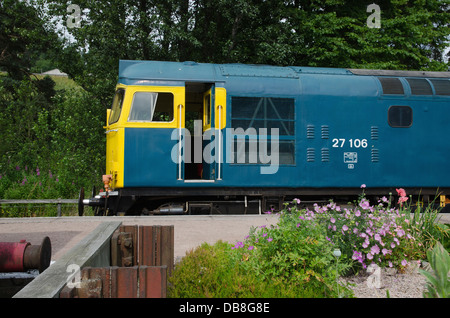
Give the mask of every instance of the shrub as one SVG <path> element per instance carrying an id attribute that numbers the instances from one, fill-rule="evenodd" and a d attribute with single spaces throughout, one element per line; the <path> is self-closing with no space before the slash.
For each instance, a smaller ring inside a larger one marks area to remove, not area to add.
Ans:
<path id="1" fill-rule="evenodd" d="M 404 216 L 398 209 L 391 208 L 386 198 L 384 198 L 376 205 L 371 205 L 363 195 L 355 206 L 350 208 L 342 208 L 333 203 L 320 207 L 316 205 L 313 211 L 308 211 L 305 213 L 314 214 L 318 221 L 327 228 L 327 236 L 341 249 L 344 254 L 352 259 L 364 269 L 371 264 L 374 263 L 382 267 L 388 266 L 402 268 L 406 266 L 409 259 L 416 259 L 422 256 L 418 247 L 421 243 L 412 235 Z"/>
<path id="2" fill-rule="evenodd" d="M 266 297 L 271 298 L 280 297 L 284 298 L 301 297 L 323 297 L 352 296 L 351 290 L 337 284 L 336 260 L 333 256 L 333 246 L 326 238 L 324 228 L 317 226 L 312 220 L 299 221 L 296 214 L 283 213 L 277 227 L 267 227 L 253 228 L 244 242 L 239 242 L 233 246 L 227 243 L 219 242 L 212 246 L 205 244 L 188 253 L 176 267 L 172 276 L 169 280 L 169 297 Z M 345 268 L 345 262 L 340 262 L 339 269 Z"/>
<path id="3" fill-rule="evenodd" d="M 428 207 L 423 213 L 417 209 L 413 212 L 403 189 L 399 189 L 399 199 L 396 206 L 392 206 L 391 199 L 383 197 L 373 206 L 366 197 L 363 192 L 358 201 L 350 207 L 342 208 L 333 202 L 322 206 L 315 204 L 312 208 L 299 209 L 300 199 L 285 204 L 285 208 L 280 213 L 280 219 L 276 226 L 253 228 L 244 240 L 232 246 L 228 243 L 220 242 L 213 246 L 206 244 L 187 254 L 177 266 L 170 280 L 170 297 L 352 297 L 352 290 L 337 283 L 337 277 L 348 272 L 351 266 L 357 270 L 376 264 L 381 267 L 394 266 L 401 270 L 405 268 L 410 260 L 423 259 L 429 246 L 434 245 L 442 238 L 448 239 L 448 227 L 436 223 L 437 210 Z M 337 247 L 343 253 L 338 260 L 333 256 L 333 252 Z"/>
<path id="4" fill-rule="evenodd" d="M 396 267 L 401 271 L 408 265 L 409 261 L 423 259 L 428 249 L 439 241 L 444 241 L 449 235 L 449 231 L 446 226 L 436 222 L 439 210 L 433 209 L 431 205 L 424 210 L 419 207 L 414 207 L 410 204 L 406 204 L 408 197 L 403 189 L 397 189 L 399 196 L 397 207 L 391 204 L 392 198 L 383 197 L 375 204 L 371 204 L 365 196 L 364 192 L 360 195 L 359 200 L 349 207 L 342 208 L 333 202 L 322 206 L 315 204 L 312 210 L 306 209 L 302 211 L 304 217 L 314 218 L 320 224 L 326 228 L 326 234 L 330 241 L 338 247 L 347 258 L 351 258 L 354 262 L 354 270 L 365 269 L 373 263 L 381 267 Z"/>
<path id="5" fill-rule="evenodd" d="M 325 227 L 321 226 L 312 218 L 303 215 L 301 211 L 294 207 L 289 210 L 282 210 L 280 220 L 277 226 L 259 228 L 253 230 L 244 242 L 239 242 L 233 248 L 247 260 L 243 264 L 247 271 L 254 272 L 265 281 L 269 281 L 273 279 L 278 279 L 297 290 L 303 290 L 315 297 L 337 297 L 340 291 L 336 287 L 336 279 L 339 275 L 336 271 L 336 260 L 333 255 L 334 245 L 327 239 Z M 338 271 L 343 270 L 347 263 L 341 260 Z"/>
<path id="6" fill-rule="evenodd" d="M 230 253 L 231 249 L 231 245 L 225 242 L 220 241 L 213 245 L 205 243 L 199 247 L 187 253 L 185 257 L 176 266 L 172 275 L 169 279 L 168 293 L 168 297 L 177 298 L 218 298 L 273 297 L 272 291 L 277 289 L 279 284 L 275 283 L 270 289 L 255 276 L 250 273 L 243 272 L 240 267 L 240 260 Z"/>
<path id="7" fill-rule="evenodd" d="M 54 82 L 47 78 L 37 82 L 43 87 L 49 87 L 42 92 L 30 81 L 16 82 L 0 80 L 0 113 L 0 138 L 3 142 L 0 146 L 0 198 L 5 199 L 38 199 L 77 198 L 81 187 L 91 189 L 95 184 L 98 188 L 102 185 L 100 176 L 104 173 L 105 149 L 105 139 L 103 128 L 105 112 L 103 107 L 91 94 L 79 89 L 53 90 Z M 0 216 L 30 216 L 21 212 L 22 208 L 9 208 L 0 209 Z"/>

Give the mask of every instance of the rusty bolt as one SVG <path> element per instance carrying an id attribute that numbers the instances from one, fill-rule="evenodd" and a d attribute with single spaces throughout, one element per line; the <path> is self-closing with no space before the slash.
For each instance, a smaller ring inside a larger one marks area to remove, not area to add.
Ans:
<path id="1" fill-rule="evenodd" d="M 132 245 L 133 241 L 132 243 L 132 238 L 125 238 L 123 244 L 124 242 L 124 246 L 127 248 L 131 248 L 133 244 Z"/>

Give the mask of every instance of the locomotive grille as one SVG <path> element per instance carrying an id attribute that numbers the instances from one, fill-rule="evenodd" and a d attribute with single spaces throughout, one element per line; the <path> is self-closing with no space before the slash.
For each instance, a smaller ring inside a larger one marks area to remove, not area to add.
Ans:
<path id="1" fill-rule="evenodd" d="M 380 82 L 382 86 L 383 92 L 383 94 L 398 94 L 403 95 L 404 91 L 403 86 L 401 82 L 398 78 L 391 78 L 377 77 Z"/>
<path id="2" fill-rule="evenodd" d="M 322 148 L 321 151 L 322 162 L 329 162 L 330 160 L 329 148 Z"/>
<path id="3" fill-rule="evenodd" d="M 374 162 L 379 162 L 379 150 L 374 148 L 374 149 L 371 150 L 371 161 Z"/>
<path id="4" fill-rule="evenodd" d="M 307 138 L 310 139 L 314 139 L 315 137 L 315 129 L 314 125 L 307 125 Z"/>
<path id="5" fill-rule="evenodd" d="M 307 148 L 307 162 L 314 162 L 315 160 L 315 149 L 313 148 Z"/>
<path id="6" fill-rule="evenodd" d="M 435 89 L 437 95 L 443 95 L 450 96 L 450 80 L 444 80 L 434 79 L 430 79 Z"/>
<path id="7" fill-rule="evenodd" d="M 414 95 L 433 95 L 432 91 L 431 86 L 427 80 L 425 79 L 407 79 L 408 82 L 411 88 L 411 93 Z"/>
<path id="8" fill-rule="evenodd" d="M 322 139 L 329 139 L 329 126 L 327 125 L 322 125 L 321 130 L 322 135 Z"/>
<path id="9" fill-rule="evenodd" d="M 371 129 L 371 139 L 374 140 L 378 140 L 379 135 L 379 131 L 377 126 L 372 126 Z"/>

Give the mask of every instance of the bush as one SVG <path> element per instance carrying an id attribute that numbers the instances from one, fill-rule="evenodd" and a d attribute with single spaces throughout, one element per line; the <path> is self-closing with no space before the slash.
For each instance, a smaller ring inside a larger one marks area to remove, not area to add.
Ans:
<path id="1" fill-rule="evenodd" d="M 336 279 L 338 275 L 336 270 L 338 265 L 338 271 L 346 267 L 345 262 L 336 263 L 333 253 L 333 246 L 326 238 L 324 229 L 310 220 L 299 221 L 297 215 L 284 213 L 281 217 L 278 226 L 267 228 L 254 228 L 244 242 L 239 242 L 233 246 L 228 243 L 219 242 L 212 246 L 205 244 L 188 253 L 176 267 L 172 276 L 169 280 L 169 297 L 262 297 L 273 298 L 277 297 L 288 298 L 299 297 L 299 298 L 351 296 L 351 290 L 337 284 Z"/>
<path id="2" fill-rule="evenodd" d="M 239 267 L 239 261 L 231 255 L 231 244 L 220 241 L 212 246 L 205 243 L 199 247 L 187 253 L 180 263 L 176 265 L 173 274 L 169 279 L 168 297 L 177 298 L 202 298 L 206 297 L 210 298 L 251 297 L 265 290 L 255 276 L 242 273 Z"/>
<path id="3" fill-rule="evenodd" d="M 212 246 L 205 244 L 187 254 L 177 266 L 170 280 L 169 296 L 175 297 L 350 297 L 354 294 L 348 287 L 337 284 L 337 276 L 348 274 L 351 267 L 355 270 L 364 269 L 374 263 L 381 267 L 394 266 L 402 270 L 413 260 L 423 259 L 430 246 L 436 245 L 441 239 L 448 240 L 449 228 L 436 223 L 438 211 L 428 207 L 425 211 L 417 209 L 413 212 L 411 205 L 404 204 L 407 200 L 406 195 L 401 195 L 396 206 L 392 206 L 392 198 L 381 198 L 376 205 L 371 205 L 363 193 L 351 208 L 342 208 L 332 202 L 322 206 L 315 204 L 312 209 L 299 209 L 300 199 L 285 204 L 285 208 L 280 213 L 280 219 L 276 226 L 253 228 L 243 242 L 238 242 L 233 246 L 228 243 L 219 242 Z M 339 259 L 334 258 L 333 252 L 336 248 L 343 252 Z"/>
<path id="4" fill-rule="evenodd" d="M 247 271 L 256 273 L 262 279 L 267 282 L 274 279 L 282 281 L 286 285 L 296 290 L 299 296 L 303 295 L 302 290 L 306 292 L 311 297 L 334 297 L 346 289 L 337 288 L 336 279 L 340 272 L 346 269 L 348 263 L 342 258 L 338 265 L 333 254 L 334 246 L 327 238 L 325 228 L 319 224 L 312 218 L 304 215 L 302 211 L 294 207 L 289 210 L 282 210 L 278 226 L 268 228 L 264 227 L 252 231 L 244 242 L 239 242 L 234 247 L 235 251 L 240 252 L 247 261 L 243 264 Z"/>
<path id="5" fill-rule="evenodd" d="M 323 206 L 315 204 L 312 210 L 308 209 L 302 210 L 300 218 L 312 218 L 326 229 L 326 237 L 342 251 L 345 258 L 353 260 L 353 270 L 366 269 L 370 264 L 375 264 L 381 267 L 395 267 L 402 271 L 408 266 L 410 261 L 424 259 L 427 251 L 439 241 L 445 241 L 450 235 L 448 227 L 437 222 L 439 209 L 433 209 L 433 204 L 425 209 L 406 204 L 407 199 L 404 189 L 398 189 L 399 197 L 397 205 L 392 204 L 392 198 L 383 197 L 375 204 L 371 204 L 363 192 L 358 201 L 350 207 L 342 208 L 332 202 Z"/>
<path id="6" fill-rule="evenodd" d="M 80 89 L 70 88 L 54 91 L 54 83 L 49 77 L 38 81 L 13 81 L 6 76 L 0 83 L 0 123 L 2 127 L 0 137 L 3 142 L 0 148 L 0 199 L 38 199 L 77 198 L 81 187 L 91 189 L 95 184 L 98 189 L 101 185 L 101 176 L 104 172 L 105 152 L 105 138 L 103 128 L 105 113 L 104 107 L 88 93 Z M 7 208 L 0 211 L 0 216 L 21 216 L 18 208 Z"/>

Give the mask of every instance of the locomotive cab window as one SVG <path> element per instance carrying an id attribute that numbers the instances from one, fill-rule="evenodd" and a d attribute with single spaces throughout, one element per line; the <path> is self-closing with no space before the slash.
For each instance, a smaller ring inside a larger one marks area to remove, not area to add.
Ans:
<path id="1" fill-rule="evenodd" d="M 388 111 L 388 122 L 391 127 L 398 128 L 406 128 L 411 127 L 413 119 L 413 112 L 410 106 L 391 106 Z"/>
<path id="2" fill-rule="evenodd" d="M 109 119 L 109 124 L 111 124 L 115 123 L 119 120 L 123 104 L 124 97 L 125 93 L 125 89 L 118 89 L 115 94 L 112 105 L 111 112 Z"/>
<path id="3" fill-rule="evenodd" d="M 174 109 L 173 111 L 174 99 L 173 94 L 169 93 L 145 92 L 136 92 L 133 97 L 130 113 L 128 119 L 129 122 L 171 122 L 174 118 Z"/>

